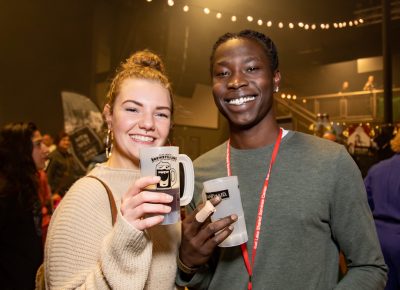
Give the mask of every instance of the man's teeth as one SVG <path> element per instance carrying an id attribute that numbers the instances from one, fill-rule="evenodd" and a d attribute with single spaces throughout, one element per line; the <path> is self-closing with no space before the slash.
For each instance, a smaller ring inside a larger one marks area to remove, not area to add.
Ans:
<path id="1" fill-rule="evenodd" d="M 250 96 L 246 97 L 241 97 L 236 99 L 232 99 L 228 101 L 228 104 L 235 105 L 241 105 L 250 101 L 251 101 L 255 100 L 255 96 Z"/>
<path id="2" fill-rule="evenodd" d="M 138 135 L 132 135 L 132 137 L 131 135 L 132 139 L 139 141 L 146 142 L 150 142 L 154 141 L 154 138 L 148 136 Z"/>

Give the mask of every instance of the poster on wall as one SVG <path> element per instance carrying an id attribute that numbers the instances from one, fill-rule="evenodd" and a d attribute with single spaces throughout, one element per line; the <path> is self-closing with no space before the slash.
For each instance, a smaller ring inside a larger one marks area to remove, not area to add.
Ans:
<path id="1" fill-rule="evenodd" d="M 70 135 L 72 146 L 72 153 L 82 168 L 85 172 L 87 168 L 92 161 L 94 157 L 98 155 L 105 149 L 102 141 L 104 132 L 104 123 L 101 112 L 95 104 L 87 97 L 73 92 L 63 91 L 61 94 L 62 98 L 64 118 L 64 128 L 66 133 Z"/>

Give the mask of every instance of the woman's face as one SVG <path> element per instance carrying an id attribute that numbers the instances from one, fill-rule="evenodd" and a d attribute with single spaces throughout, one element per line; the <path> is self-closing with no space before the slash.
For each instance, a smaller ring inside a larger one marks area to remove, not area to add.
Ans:
<path id="1" fill-rule="evenodd" d="M 115 101 L 112 112 L 109 105 L 105 106 L 104 113 L 109 129 L 112 130 L 114 139 L 113 144 L 112 154 L 109 161 L 111 166 L 126 168 L 137 168 L 139 164 L 139 148 L 153 146 L 163 146 L 167 140 L 171 124 L 171 103 L 169 91 L 156 81 L 132 78 L 124 80 L 121 85 L 120 91 Z"/>
<path id="2" fill-rule="evenodd" d="M 32 137 L 32 142 L 33 146 L 32 157 L 36 166 L 37 169 L 40 170 L 45 168 L 45 163 L 47 159 L 49 151 L 48 152 L 48 148 L 42 141 L 42 136 L 40 132 L 39 131 L 35 131 Z"/>
<path id="3" fill-rule="evenodd" d="M 64 136 L 66 137 L 61 138 L 59 142 L 58 147 L 62 152 L 64 152 L 68 151 L 71 145 L 71 142 L 69 136 Z"/>

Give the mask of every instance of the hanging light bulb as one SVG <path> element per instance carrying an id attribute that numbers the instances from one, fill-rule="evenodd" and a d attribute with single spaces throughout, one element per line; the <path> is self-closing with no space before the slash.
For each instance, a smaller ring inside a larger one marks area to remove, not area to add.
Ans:
<path id="1" fill-rule="evenodd" d="M 174 0 L 168 0 L 168 4 L 169 6 L 173 6 L 174 4 Z"/>
<path id="2" fill-rule="evenodd" d="M 236 22 L 237 21 L 237 17 L 236 16 L 232 16 L 231 19 L 232 22 Z"/>
<path id="3" fill-rule="evenodd" d="M 184 13 L 185 12 L 188 12 L 189 10 L 189 6 L 187 5 L 186 4 L 183 8 Z"/>
<path id="4" fill-rule="evenodd" d="M 258 25 L 261 26 L 263 25 L 263 22 L 260 18 L 257 22 Z"/>
<path id="5" fill-rule="evenodd" d="M 222 17 L 222 15 L 219 11 L 216 15 L 217 20 L 218 19 L 221 19 Z"/>
<path id="6" fill-rule="evenodd" d="M 208 8 L 204 8 L 203 10 L 205 14 L 209 14 L 210 13 L 210 9 Z"/>
<path id="7" fill-rule="evenodd" d="M 268 21 L 267 24 L 268 27 L 271 27 L 272 25 L 272 21 Z"/>

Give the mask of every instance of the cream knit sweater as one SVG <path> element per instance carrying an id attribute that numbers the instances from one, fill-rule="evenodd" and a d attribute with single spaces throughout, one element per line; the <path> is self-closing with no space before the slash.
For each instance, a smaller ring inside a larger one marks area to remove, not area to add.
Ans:
<path id="1" fill-rule="evenodd" d="M 102 164 L 97 166 L 89 173 L 102 179 L 110 188 L 113 193 L 118 209 L 117 221 L 112 228 L 110 206 L 106 191 L 100 182 L 91 178 L 81 178 L 70 189 L 53 215 L 46 241 L 45 254 L 46 289 L 175 289 L 176 263 L 176 257 L 181 236 L 180 224 L 156 226 L 146 231 L 140 231 L 131 226 L 122 216 L 119 210 L 122 196 L 139 176 L 139 171 L 110 168 Z"/>

